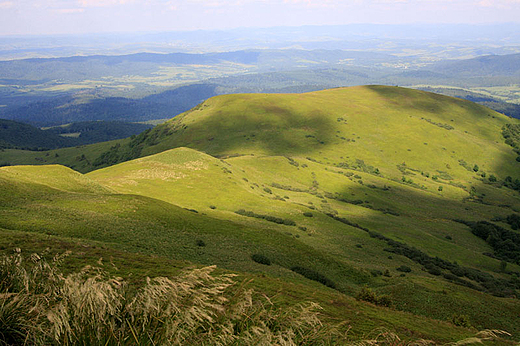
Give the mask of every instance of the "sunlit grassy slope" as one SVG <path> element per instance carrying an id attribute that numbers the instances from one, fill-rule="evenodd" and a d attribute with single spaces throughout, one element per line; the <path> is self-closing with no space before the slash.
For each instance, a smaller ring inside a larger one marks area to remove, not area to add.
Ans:
<path id="1" fill-rule="evenodd" d="M 246 286 L 267 295 L 279 306 L 291 305 L 306 300 L 316 301 L 324 307 L 325 320 L 333 323 L 344 319 L 353 327 L 349 332 L 353 339 L 368 337 L 382 327 L 397 332 L 405 339 L 423 337 L 441 341 L 457 340 L 471 335 L 473 331 L 453 326 L 446 322 L 433 320 L 356 301 L 340 292 L 310 281 L 288 270 L 293 265 L 303 265 L 314 268 L 340 279 L 338 289 L 348 291 L 358 284 L 371 282 L 370 277 L 364 270 L 355 269 L 301 243 L 289 235 L 267 227 L 244 227 L 238 223 L 220 220 L 205 216 L 153 199 L 138 196 L 113 194 L 106 190 L 101 192 L 93 181 L 83 177 L 83 182 L 91 188 L 80 191 L 69 182 L 78 178 L 67 169 L 50 166 L 39 166 L 39 174 L 34 174 L 33 167 L 21 166 L 0 169 L 0 215 L 0 249 L 5 252 L 20 247 L 26 252 L 58 251 L 72 251 L 72 256 L 65 262 L 69 271 L 86 264 L 104 265 L 108 270 L 126 277 L 132 282 L 142 282 L 145 275 L 175 275 L 181 268 L 192 265 L 186 259 L 199 264 L 217 264 L 222 268 L 240 270 L 240 279 Z M 259 252 L 267 255 L 275 262 L 270 266 L 264 266 L 250 260 L 250 254 Z M 55 181 L 60 175 L 64 178 L 61 185 Z M 204 248 L 198 245 L 196 240 L 204 240 Z"/>
<path id="2" fill-rule="evenodd" d="M 324 91 L 298 95 L 226 95 L 212 98 L 195 109 L 132 139 L 110 144 L 109 157 L 127 157 L 129 153 L 143 157 L 81 175 L 60 166 L 8 167 L 0 168 L 0 228 L 99 241 L 114 249 L 152 254 L 203 264 L 216 264 L 227 269 L 256 273 L 265 272 L 268 276 L 319 290 L 331 290 L 290 270 L 295 266 L 309 268 L 322 274 L 334 282 L 337 292 L 353 295 L 365 284 L 382 293 L 389 293 L 396 309 L 445 321 L 455 314 L 466 314 L 474 328 L 503 328 L 520 336 L 520 304 L 513 291 L 500 298 L 470 278 L 463 278 L 479 289 L 468 288 L 427 272 L 423 265 L 405 256 L 385 251 L 392 247 L 386 239 L 398 241 L 427 255 L 492 275 L 496 282 L 511 282 L 520 269 L 510 262 L 504 272 L 499 260 L 483 254 L 493 252 L 492 248 L 455 219 L 475 221 L 503 218 L 520 210 L 519 193 L 500 184 L 507 177 L 520 178 L 520 165 L 511 147 L 505 144 L 501 132 L 504 124 L 516 121 L 467 101 L 402 88 L 371 86 Z M 93 163 L 102 151 L 99 145 L 92 150 L 87 146 L 74 153 Z M 263 215 L 291 221 L 285 224 L 235 213 L 241 209 L 255 216 Z M 253 253 L 263 254 L 273 262 L 269 267 L 250 260 Z M 389 322 L 398 325 L 401 317 L 384 310 Z M 432 332 L 425 326 L 413 328 L 424 335 Z M 372 321 L 380 321 L 383 315 L 375 310 Z M 403 265 L 412 270 L 404 274 L 396 269 Z M 271 281 L 262 281 L 261 285 L 273 288 Z M 490 175 L 494 175 L 498 182 L 489 182 Z M 93 168 L 85 164 L 83 172 Z"/>
<path id="3" fill-rule="evenodd" d="M 474 103 L 424 92 L 402 88 L 370 86 L 336 89 L 304 94 L 270 94 L 225 95 L 210 99 L 196 109 L 175 118 L 151 132 L 148 137 L 158 137 L 158 144 L 145 147 L 143 154 L 152 153 L 179 146 L 188 146 L 213 155 L 231 155 L 238 154 L 306 156 L 334 163 L 363 159 L 365 163 L 379 168 L 383 174 L 396 173 L 396 164 L 404 162 L 411 167 L 429 171 L 447 170 L 446 165 L 451 165 L 450 175 L 465 176 L 465 169 L 459 166 L 459 159 L 478 164 L 483 171 L 499 170 L 503 174 L 515 174 L 515 166 L 509 163 L 509 158 L 514 158 L 508 146 L 504 145 L 500 130 L 504 123 L 512 121 L 506 117 Z"/>

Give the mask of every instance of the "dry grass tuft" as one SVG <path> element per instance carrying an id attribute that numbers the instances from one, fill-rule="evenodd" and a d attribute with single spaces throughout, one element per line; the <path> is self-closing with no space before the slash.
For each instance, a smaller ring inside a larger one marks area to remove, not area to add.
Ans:
<path id="1" fill-rule="evenodd" d="M 311 302 L 303 303 L 288 309 L 281 309 L 274 306 L 268 297 L 259 295 L 253 291 L 240 288 L 230 289 L 236 284 L 231 274 L 214 275 L 215 266 L 189 270 L 174 278 L 159 277 L 147 280 L 145 285 L 132 294 L 122 279 L 111 277 L 103 269 L 88 266 L 79 272 L 65 276 L 56 268 L 64 256 L 56 256 L 50 264 L 38 255 L 32 255 L 27 262 L 19 252 L 1 259 L 0 282 L 1 286 L 0 305 L 0 344 L 20 344 L 43 345 L 51 344 L 110 345 L 290 345 L 312 344 L 321 345 L 347 342 L 346 333 L 340 333 L 337 328 L 326 326 L 320 320 L 321 306 Z"/>
<path id="2" fill-rule="evenodd" d="M 512 335 L 506 331 L 498 330 L 489 330 L 487 329 L 477 332 L 474 337 L 467 338 L 451 344 L 449 345 L 463 345 L 478 344 L 482 344 L 486 341 L 491 341 L 496 340 L 502 337 L 511 337 Z"/>
<path id="3" fill-rule="evenodd" d="M 355 342 L 349 344 L 355 346 L 361 346 L 382 345 L 400 345 L 402 344 L 401 340 L 398 335 L 384 328 L 378 328 L 371 332 L 367 339 Z"/>

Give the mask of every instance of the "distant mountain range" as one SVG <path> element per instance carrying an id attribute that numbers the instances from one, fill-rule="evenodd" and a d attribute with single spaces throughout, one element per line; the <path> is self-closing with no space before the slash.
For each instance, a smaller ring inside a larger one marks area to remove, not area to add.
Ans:
<path id="1" fill-rule="evenodd" d="M 483 56 L 475 59 L 443 61 L 420 68 L 389 68 L 382 65 L 399 65 L 400 59 L 387 54 L 378 53 L 317 50 L 313 51 L 293 50 L 256 50 L 202 54 L 158 54 L 146 53 L 118 56 L 95 56 L 42 59 L 34 59 L 0 62 L 0 73 L 6 86 L 0 89 L 0 113 L 0 118 L 23 122 L 38 126 L 51 126 L 84 121 L 123 121 L 130 122 L 169 118 L 186 111 L 206 99 L 219 94 L 253 92 L 287 93 L 313 91 L 333 87 L 369 84 L 404 85 L 423 87 L 443 86 L 434 90 L 442 92 L 450 88 L 491 88 L 486 97 L 472 95 L 469 99 L 486 105 L 509 116 L 518 117 L 520 112 L 518 104 L 504 102 L 505 98 L 493 93 L 493 87 L 514 85 L 520 75 L 520 54 Z M 171 89 L 158 92 L 142 91 L 147 95 L 140 97 L 115 97 L 106 95 L 107 90 L 113 87 L 75 90 L 81 87 L 82 80 L 109 75 L 116 80 L 130 74 L 146 76 L 153 76 L 166 65 L 198 68 L 202 64 L 208 64 L 216 69 L 225 69 L 226 63 L 245 67 L 241 74 L 236 70 L 230 75 L 207 78 L 199 82 L 189 82 Z M 44 91 L 50 88 L 61 88 L 60 83 L 74 83 L 69 91 Z M 516 94 L 512 89 L 513 102 Z"/>

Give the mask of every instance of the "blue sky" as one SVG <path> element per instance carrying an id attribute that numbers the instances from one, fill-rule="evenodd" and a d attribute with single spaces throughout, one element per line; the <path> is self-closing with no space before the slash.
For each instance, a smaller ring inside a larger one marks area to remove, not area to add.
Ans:
<path id="1" fill-rule="evenodd" d="M 307 25 L 339 25 L 355 23 L 485 23 L 520 22 L 520 0 L 325 0 L 131 0 L 0 0 L 0 35 L 84 33 L 148 31 L 168 31 L 249 27 L 293 26 Z"/>

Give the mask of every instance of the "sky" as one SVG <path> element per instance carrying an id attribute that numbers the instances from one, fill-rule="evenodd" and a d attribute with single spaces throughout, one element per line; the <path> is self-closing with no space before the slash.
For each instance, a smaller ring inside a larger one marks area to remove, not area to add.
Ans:
<path id="1" fill-rule="evenodd" d="M 78 34 L 89 33 L 175 31 L 227 29 L 249 27 L 299 26 L 304 25 L 341 25 L 357 23 L 397 24 L 418 23 L 500 23 L 509 22 L 520 23 L 520 0 L 0 0 L 0 35 Z"/>

